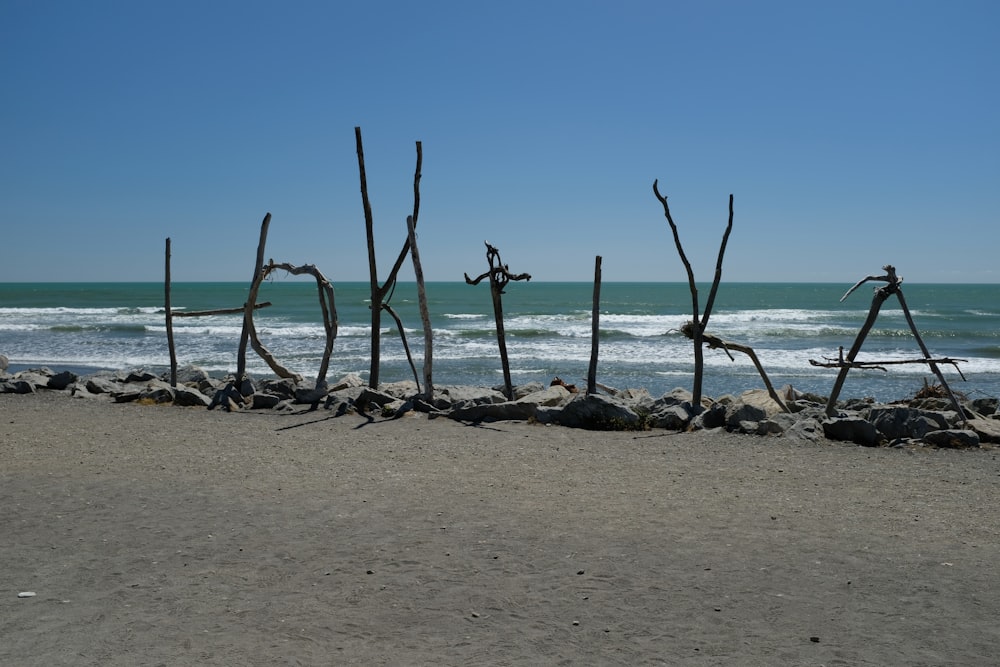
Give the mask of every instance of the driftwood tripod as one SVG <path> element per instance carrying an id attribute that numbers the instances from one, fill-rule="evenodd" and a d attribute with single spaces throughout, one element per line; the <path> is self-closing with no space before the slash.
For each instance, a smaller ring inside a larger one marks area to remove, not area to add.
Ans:
<path id="1" fill-rule="evenodd" d="M 497 331 L 498 342 L 504 378 L 505 394 L 509 400 L 513 398 L 513 390 L 505 341 L 505 333 L 503 321 L 503 313 L 501 296 L 510 280 L 518 281 L 523 280 L 530 281 L 531 277 L 528 273 L 514 275 L 509 272 L 509 267 L 501 262 L 498 249 L 486 242 L 487 258 L 490 269 L 472 280 L 466 272 L 464 276 L 466 283 L 472 285 L 476 285 L 489 276 L 491 293 Z"/>
<path id="2" fill-rule="evenodd" d="M 865 282 L 872 281 L 886 282 L 885 286 L 876 288 L 868 315 L 845 359 L 841 348 L 839 357 L 836 361 L 818 362 L 810 359 L 810 365 L 831 368 L 835 367 L 840 369 L 826 407 L 826 414 L 833 417 L 836 412 L 836 403 L 850 368 L 872 368 L 885 370 L 884 366 L 908 363 L 922 363 L 927 364 L 945 389 L 956 411 L 967 425 L 965 413 L 940 370 L 939 364 L 950 364 L 958 370 L 957 363 L 965 360 L 945 358 L 937 359 L 932 358 L 917 329 L 904 297 L 901 287 L 903 278 L 896 275 L 896 268 L 890 264 L 883 267 L 887 274 L 880 276 L 868 276 L 851 287 L 840 300 L 842 302 Z M 896 296 L 915 339 L 924 356 L 921 360 L 855 362 L 856 357 L 864 341 L 875 322 L 882 305 L 892 294 Z"/>

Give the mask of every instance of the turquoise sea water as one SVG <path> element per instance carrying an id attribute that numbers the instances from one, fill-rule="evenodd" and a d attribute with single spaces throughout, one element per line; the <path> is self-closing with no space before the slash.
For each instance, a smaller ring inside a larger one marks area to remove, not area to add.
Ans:
<path id="1" fill-rule="evenodd" d="M 166 370 L 169 364 L 164 311 L 164 289 L 161 283 L 0 283 L 0 352 L 10 358 L 11 370 L 40 366 L 75 370 L 144 368 Z M 809 360 L 836 357 L 839 347 L 850 348 L 871 306 L 871 289 L 865 286 L 840 303 L 849 284 L 732 284 L 721 285 L 708 331 L 722 338 L 754 347 L 774 384 L 828 395 L 837 371 L 810 366 Z M 691 342 L 677 331 L 690 318 L 691 296 L 686 283 L 604 283 L 601 289 L 598 382 L 615 387 L 647 387 L 655 396 L 678 386 L 690 388 L 693 363 Z M 591 353 L 592 284 L 512 282 L 503 298 L 508 349 L 514 382 L 548 382 L 555 376 L 584 385 Z M 960 366 L 968 381 L 946 366 L 944 372 L 952 387 L 971 396 L 1000 396 L 1000 285 L 904 285 L 904 295 L 932 356 L 966 359 Z M 463 283 L 431 283 L 426 286 L 432 315 L 434 384 L 498 385 L 502 378 L 488 284 L 470 286 Z M 315 282 L 277 279 L 262 286 L 257 302 L 273 302 L 254 318 L 262 342 L 285 367 L 314 379 L 323 351 L 324 336 Z M 241 319 L 239 315 L 173 319 L 178 363 L 198 365 L 220 375 L 235 370 Z M 332 380 L 350 372 L 368 376 L 370 353 L 370 316 L 367 283 L 334 283 L 339 329 L 328 375 Z M 933 377 L 925 365 L 890 366 L 888 371 L 851 371 L 841 396 L 870 396 L 887 401 L 909 395 Z M 922 356 L 894 297 L 885 304 L 858 360 L 916 359 Z M 763 386 L 754 367 L 744 355 L 706 350 L 705 392 L 713 396 Z M 175 283 L 170 297 L 175 310 L 195 311 L 242 306 L 249 287 L 244 283 Z M 414 283 L 401 283 L 389 302 L 400 315 L 419 373 L 423 358 L 423 341 Z M 384 314 L 381 381 L 413 379 L 394 321 Z M 271 376 L 270 368 L 251 351 L 247 368 L 258 377 Z M 708 285 L 699 287 L 702 308 L 708 295 Z"/>

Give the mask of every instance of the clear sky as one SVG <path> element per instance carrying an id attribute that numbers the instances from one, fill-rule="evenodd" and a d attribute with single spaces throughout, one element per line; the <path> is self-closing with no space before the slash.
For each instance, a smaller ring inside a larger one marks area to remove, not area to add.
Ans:
<path id="1" fill-rule="evenodd" d="M 277 261 L 317 265 L 332 281 L 369 280 L 354 131 L 361 126 L 382 280 L 401 248 L 412 203 L 416 140 L 424 146 L 418 244 L 427 280 L 459 280 L 486 270 L 484 240 L 498 247 L 510 268 L 539 280 L 592 280 L 595 255 L 603 256 L 603 280 L 684 281 L 685 274 L 651 184 L 658 178 L 699 281 L 711 279 L 732 193 L 736 214 L 724 266 L 724 280 L 853 282 L 891 262 L 909 282 L 999 282 L 1000 107 L 1000 2 L 989 1 L 753 1 L 397 2 L 6 0 L 0 4 L 0 201 L 0 281 L 161 281 L 165 237 L 171 237 L 174 281 L 250 280 L 262 217 L 272 212 L 267 256 Z M 400 279 L 413 280 L 409 262 Z"/>

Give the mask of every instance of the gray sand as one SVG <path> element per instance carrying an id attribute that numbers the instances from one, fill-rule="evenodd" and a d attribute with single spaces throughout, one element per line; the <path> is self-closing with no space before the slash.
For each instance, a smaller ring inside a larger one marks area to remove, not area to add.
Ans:
<path id="1" fill-rule="evenodd" d="M 677 665 L 988 665 L 1000 654 L 1000 492 L 1000 465 L 995 451 L 893 450 L 714 433 L 601 433 L 517 423 L 471 426 L 416 415 L 372 423 L 353 415 L 334 419 L 324 410 L 287 415 L 117 404 L 61 396 L 0 396 L 0 665 Z"/>

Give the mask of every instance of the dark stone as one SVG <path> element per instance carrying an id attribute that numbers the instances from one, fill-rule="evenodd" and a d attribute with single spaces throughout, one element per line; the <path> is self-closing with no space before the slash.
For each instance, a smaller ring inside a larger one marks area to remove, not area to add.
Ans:
<path id="1" fill-rule="evenodd" d="M 938 447 L 955 448 L 972 448 L 980 446 L 980 438 L 978 434 L 973 431 L 953 429 L 933 431 L 927 434 L 922 438 L 927 443 Z"/>
<path id="2" fill-rule="evenodd" d="M 878 431 L 871 422 L 856 416 L 844 416 L 825 419 L 822 424 L 825 437 L 832 440 L 847 441 L 864 446 L 877 446 L 880 440 Z"/>
<path id="3" fill-rule="evenodd" d="M 557 419 L 558 423 L 565 426 L 595 430 L 625 430 L 637 428 L 640 420 L 639 415 L 629 407 L 618 399 L 598 394 L 578 394 L 561 410 Z"/>

